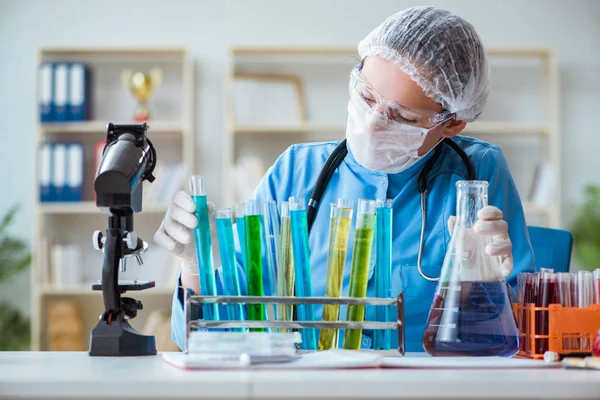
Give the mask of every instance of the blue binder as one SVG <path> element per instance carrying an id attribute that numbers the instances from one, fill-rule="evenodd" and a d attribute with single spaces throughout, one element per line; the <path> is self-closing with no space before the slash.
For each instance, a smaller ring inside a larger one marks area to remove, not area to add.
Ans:
<path id="1" fill-rule="evenodd" d="M 76 62 L 69 65 L 69 85 L 68 107 L 69 111 L 67 120 L 71 121 L 84 121 L 89 119 L 90 89 L 90 84 L 89 69 L 84 63 Z"/>
<path id="2" fill-rule="evenodd" d="M 68 196 L 67 193 L 67 145 L 63 143 L 57 143 L 53 145 L 52 158 L 52 195 L 53 201 L 61 202 L 66 200 Z"/>
<path id="3" fill-rule="evenodd" d="M 63 122 L 68 120 L 68 110 L 67 106 L 68 96 L 68 73 L 69 65 L 66 63 L 56 63 L 54 67 L 53 103 L 54 107 L 54 121 L 59 122 Z"/>
<path id="4" fill-rule="evenodd" d="M 48 122 L 54 120 L 53 105 L 53 89 L 54 67 L 52 63 L 46 63 L 41 64 L 39 68 L 39 100 L 39 117 L 41 122 Z"/>
<path id="5" fill-rule="evenodd" d="M 67 185 L 65 201 L 77 202 L 82 200 L 83 182 L 84 154 L 82 143 L 72 143 L 66 145 L 67 153 L 66 151 L 67 159 Z"/>
<path id="6" fill-rule="evenodd" d="M 52 154 L 53 150 L 51 142 L 42 142 L 39 149 L 40 154 L 39 161 L 39 180 L 40 202 L 48 202 L 53 200 L 52 185 Z"/>

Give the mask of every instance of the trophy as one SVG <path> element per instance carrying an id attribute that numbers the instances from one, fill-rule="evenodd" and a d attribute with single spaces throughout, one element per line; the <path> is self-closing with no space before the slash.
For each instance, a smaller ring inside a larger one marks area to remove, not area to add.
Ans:
<path id="1" fill-rule="evenodd" d="M 156 67 L 152 68 L 146 75 L 142 72 L 136 72 L 134 73 L 129 69 L 124 70 L 121 74 L 122 85 L 129 89 L 138 102 L 135 110 L 134 119 L 137 122 L 144 122 L 150 120 L 150 114 L 147 103 L 149 98 L 157 87 L 162 83 L 162 70 Z"/>

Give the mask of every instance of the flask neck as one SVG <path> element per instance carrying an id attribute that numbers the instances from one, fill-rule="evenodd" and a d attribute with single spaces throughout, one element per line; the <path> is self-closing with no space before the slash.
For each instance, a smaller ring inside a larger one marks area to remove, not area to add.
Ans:
<path id="1" fill-rule="evenodd" d="M 484 207 L 488 205 L 487 182 L 479 181 L 464 181 L 464 183 L 457 185 L 457 224 L 459 224 L 466 228 L 472 228 L 478 219 L 478 212 Z"/>

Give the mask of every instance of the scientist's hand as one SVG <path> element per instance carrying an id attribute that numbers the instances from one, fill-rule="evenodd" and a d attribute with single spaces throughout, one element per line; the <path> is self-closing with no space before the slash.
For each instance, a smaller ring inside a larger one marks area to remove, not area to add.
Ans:
<path id="1" fill-rule="evenodd" d="M 160 246 L 180 257 L 182 271 L 189 275 L 198 275 L 198 264 L 196 252 L 194 232 L 193 230 L 198 224 L 197 218 L 195 214 L 196 206 L 190 195 L 183 191 L 179 191 L 174 197 L 173 203 L 170 206 L 159 228 L 154 235 L 154 241 Z M 216 267 L 220 266 L 220 261 L 217 243 L 215 224 L 215 214 L 214 205 L 209 202 L 208 207 L 210 220 L 211 236 L 213 247 L 213 257 Z"/>
<path id="2" fill-rule="evenodd" d="M 503 220 L 503 214 L 501 210 L 494 206 L 485 206 L 478 213 L 479 218 L 474 227 L 475 232 L 481 235 L 492 237 L 492 243 L 488 244 L 485 250 L 488 255 L 500 257 L 502 266 L 502 272 L 505 277 L 509 276 L 513 269 L 514 261 L 512 253 L 512 243 L 508 234 L 508 226 L 507 222 Z M 449 231 L 452 233 L 456 220 L 456 216 L 451 216 L 448 222 Z"/>

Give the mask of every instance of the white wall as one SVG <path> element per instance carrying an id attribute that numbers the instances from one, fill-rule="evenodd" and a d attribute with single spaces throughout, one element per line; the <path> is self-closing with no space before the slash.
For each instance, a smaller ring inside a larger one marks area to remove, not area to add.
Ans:
<path id="1" fill-rule="evenodd" d="M 16 203 L 24 205 L 12 232 L 28 240 L 32 232 L 34 189 L 35 128 L 37 113 L 35 93 L 36 53 L 39 46 L 162 46 L 175 45 L 188 47 L 195 59 L 197 71 L 196 133 L 197 169 L 208 175 L 208 185 L 216 185 L 221 176 L 221 157 L 223 128 L 221 82 L 229 45 L 346 45 L 353 46 L 388 15 L 411 5 L 430 4 L 451 9 L 475 25 L 486 46 L 543 46 L 555 49 L 560 61 L 562 98 L 561 102 L 563 178 L 564 226 L 568 226 L 571 205 L 580 201 L 583 185 L 598 181 L 599 160 L 600 60 L 600 1 L 592 0 L 532 1 L 431 0 L 425 3 L 411 1 L 319 0 L 290 1 L 272 0 L 184 1 L 132 0 L 128 1 L 24 0 L 0 0 L 0 181 L 1 185 L 0 214 Z M 20 278 L 15 286 L 0 289 L 0 296 L 21 295 L 28 279 Z M 30 301 L 20 296 L 26 309 Z"/>

